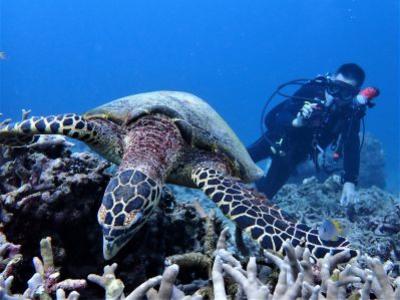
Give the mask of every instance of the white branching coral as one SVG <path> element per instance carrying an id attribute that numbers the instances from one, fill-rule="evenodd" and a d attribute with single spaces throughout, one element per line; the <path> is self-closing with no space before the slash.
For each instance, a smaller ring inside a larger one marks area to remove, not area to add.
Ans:
<path id="1" fill-rule="evenodd" d="M 115 262 L 114 264 L 105 266 L 104 268 L 103 275 L 90 274 L 88 277 L 88 280 L 102 287 L 105 291 L 105 299 L 112 300 L 123 299 L 123 291 L 125 287 L 124 283 L 114 275 L 117 268 L 117 264 Z"/>
<path id="2" fill-rule="evenodd" d="M 117 266 L 116 262 L 113 265 L 104 267 L 103 275 L 90 274 L 87 279 L 102 287 L 105 291 L 105 300 L 133 300 L 142 299 L 145 297 L 150 300 L 163 299 L 186 300 L 199 300 L 203 298 L 199 295 L 187 296 L 174 285 L 177 276 L 179 272 L 179 268 L 176 264 L 166 267 L 166 268 L 161 276 L 157 276 L 149 279 L 140 285 L 133 291 L 129 295 L 125 296 L 123 291 L 125 286 L 121 280 L 116 277 L 115 273 Z M 158 292 L 154 287 L 159 286 Z"/>
<path id="3" fill-rule="evenodd" d="M 48 237 L 40 241 L 40 251 L 42 260 L 37 257 L 33 258 L 33 264 L 35 269 L 35 273 L 28 281 L 28 287 L 23 294 L 11 294 L 11 288 L 14 277 L 10 275 L 7 277 L 0 277 L 0 300 L 26 300 L 33 299 L 50 300 L 52 299 L 51 295 L 56 293 L 56 300 L 75 300 L 79 298 L 79 293 L 72 291 L 67 298 L 64 290 L 72 290 L 86 288 L 86 281 L 84 280 L 67 279 L 59 282 L 60 274 L 59 269 L 54 264 L 53 250 L 51 244 L 51 238 Z"/>
<path id="4" fill-rule="evenodd" d="M 294 300 L 299 298 L 306 299 L 369 299 L 373 295 L 380 299 L 400 299 L 400 287 L 395 285 L 400 279 L 395 280 L 387 275 L 381 262 L 376 258 L 367 258 L 369 268 L 361 268 L 355 260 L 349 262 L 350 254 L 346 251 L 333 255 L 327 254 L 323 259 L 317 260 L 312 258 L 308 249 L 300 246 L 294 248 L 288 241 L 284 243 L 285 256 L 282 258 L 265 250 L 266 261 L 272 263 L 279 269 L 278 280 L 274 289 L 270 289 L 268 282 L 263 282 L 257 275 L 257 267 L 255 258 L 251 257 L 247 264 L 247 269 L 243 268 L 241 263 L 230 253 L 222 248 L 218 250 L 215 257 L 212 278 L 216 299 L 228 299 L 224 284 L 227 276 L 233 279 L 239 286 L 239 294 L 243 294 L 244 299 L 274 299 Z"/>
<path id="5" fill-rule="evenodd" d="M 51 299 L 50 295 L 59 289 L 66 290 L 72 290 L 84 288 L 86 285 L 86 281 L 84 280 L 67 279 L 59 282 L 60 274 L 59 269 L 54 264 L 54 260 L 50 237 L 40 240 L 40 251 L 42 259 L 41 261 L 37 256 L 33 260 L 33 264 L 36 272 L 28 282 L 29 297 L 33 298 L 38 295 L 39 295 L 41 299 Z"/>
<path id="6" fill-rule="evenodd" d="M 0 231 L 0 278 L 5 279 L 11 275 L 15 266 L 22 260 L 22 255 L 18 252 L 20 252 L 20 245 L 16 245 L 7 241 L 6 236 Z"/>
<path id="7" fill-rule="evenodd" d="M 79 294 L 78 292 L 74 291 L 72 291 L 67 297 L 65 291 L 62 289 L 58 289 L 56 292 L 56 300 L 78 300 L 80 295 Z"/>

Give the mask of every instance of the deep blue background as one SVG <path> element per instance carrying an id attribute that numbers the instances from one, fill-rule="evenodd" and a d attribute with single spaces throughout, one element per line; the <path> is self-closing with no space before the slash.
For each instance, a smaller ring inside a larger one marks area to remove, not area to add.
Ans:
<path id="1" fill-rule="evenodd" d="M 139 92 L 161 89 L 183 90 L 195 93 L 209 101 L 225 118 L 247 145 L 259 135 L 259 117 L 265 100 L 278 84 L 298 77 L 308 77 L 334 70 L 344 62 L 358 62 L 367 72 L 367 84 L 379 86 L 382 91 L 378 106 L 367 114 L 367 129 L 382 140 L 387 154 L 391 189 L 399 185 L 399 43 L 399 0 L 341 0 L 214 1 L 189 1 L 185 0 L 161 1 L 145 0 L 141 1 L 1 0 L 1 51 L 6 51 L 8 58 L 0 62 L 1 76 L 0 112 L 19 119 L 21 108 L 31 108 L 36 115 L 66 112 L 80 112 L 117 97 Z"/>

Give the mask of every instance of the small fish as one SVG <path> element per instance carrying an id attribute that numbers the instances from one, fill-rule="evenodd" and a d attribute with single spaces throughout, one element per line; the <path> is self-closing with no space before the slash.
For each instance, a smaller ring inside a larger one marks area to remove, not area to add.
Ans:
<path id="1" fill-rule="evenodd" d="M 326 241 L 337 241 L 339 237 L 343 234 L 343 229 L 339 221 L 329 219 L 325 219 L 319 227 L 319 231 L 318 229 L 320 239 Z"/>
<path id="2" fill-rule="evenodd" d="M 6 57 L 6 53 L 1 51 L 0 54 L 0 60 L 5 60 L 7 56 Z"/>

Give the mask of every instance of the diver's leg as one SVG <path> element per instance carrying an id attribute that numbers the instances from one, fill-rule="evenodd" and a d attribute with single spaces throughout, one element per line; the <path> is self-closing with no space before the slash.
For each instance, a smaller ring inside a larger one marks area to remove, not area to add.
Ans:
<path id="1" fill-rule="evenodd" d="M 247 148 L 248 151 L 250 155 L 254 162 L 258 162 L 271 156 L 272 152 L 271 154 L 270 146 L 266 140 L 262 135 L 260 138 L 248 147 Z"/>
<path id="2" fill-rule="evenodd" d="M 158 205 L 166 177 L 170 169 L 178 158 L 184 143 L 179 130 L 169 118 L 149 115 L 141 118 L 132 125 L 124 140 L 124 155 L 118 170 L 107 186 L 98 215 L 98 219 L 103 231 L 103 254 L 106 259 L 110 259 L 132 238 L 134 233 L 143 225 L 154 210 Z"/>
<path id="3" fill-rule="evenodd" d="M 258 190 L 262 192 L 270 199 L 272 199 L 282 186 L 286 183 L 296 166 L 291 163 L 290 159 L 287 157 L 273 156 L 271 164 L 266 175 L 261 178 L 255 183 Z"/>
<path id="4" fill-rule="evenodd" d="M 233 220 L 240 229 L 246 231 L 262 248 L 280 252 L 283 250 L 283 241 L 289 239 L 294 246 L 300 244 L 301 240 L 304 240 L 307 246 L 316 257 L 322 257 L 331 250 L 335 253 L 348 249 L 349 243 L 344 238 L 340 238 L 336 241 L 327 242 L 319 240 L 318 231 L 314 230 L 303 224 L 294 223 L 277 207 L 268 203 L 267 198 L 263 195 L 249 187 L 236 178 L 230 177 L 228 168 L 221 168 L 221 162 L 213 162 L 209 160 L 193 168 L 192 173 L 192 180 L 206 195 L 212 199 L 226 216 Z M 352 255 L 357 254 L 353 250 Z"/>

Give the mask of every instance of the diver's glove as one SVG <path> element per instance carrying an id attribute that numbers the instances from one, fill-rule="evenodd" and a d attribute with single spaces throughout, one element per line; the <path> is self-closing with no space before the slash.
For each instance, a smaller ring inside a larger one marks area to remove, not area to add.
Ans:
<path id="1" fill-rule="evenodd" d="M 292 121 L 292 125 L 295 127 L 300 127 L 304 125 L 305 121 L 310 119 L 313 113 L 317 108 L 318 110 L 318 104 L 306 101 L 301 109 L 298 113 L 295 119 Z"/>
<path id="2" fill-rule="evenodd" d="M 355 184 L 351 182 L 345 182 L 343 186 L 342 193 L 340 201 L 340 203 L 342 206 L 346 206 L 352 203 L 354 203 L 358 202 L 358 196 L 355 188 Z"/>

